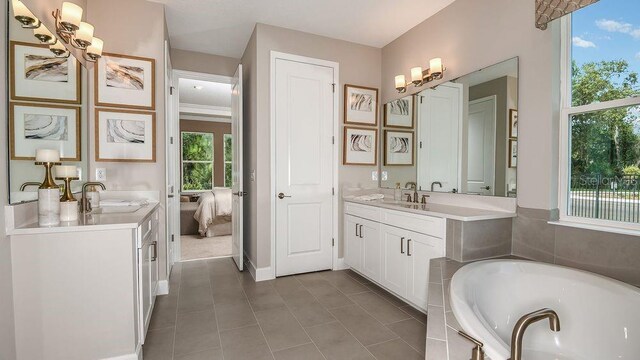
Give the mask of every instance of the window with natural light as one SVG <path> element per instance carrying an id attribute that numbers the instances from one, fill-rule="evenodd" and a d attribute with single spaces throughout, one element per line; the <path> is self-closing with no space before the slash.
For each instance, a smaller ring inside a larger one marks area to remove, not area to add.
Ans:
<path id="1" fill-rule="evenodd" d="M 603 0 L 576 12 L 566 22 L 565 32 L 566 50 L 564 75 L 567 86 L 562 114 L 562 148 L 561 193 L 562 218 L 587 223 L 618 226 L 633 226 L 640 223 L 640 97 L 639 75 L 640 71 L 640 2 L 623 0 Z"/>
<path id="2" fill-rule="evenodd" d="M 224 186 L 229 188 L 232 187 L 232 134 L 224 134 L 223 140 L 224 142 Z"/>
<path id="3" fill-rule="evenodd" d="M 204 191 L 213 189 L 213 145 L 214 141 L 212 133 L 186 132 L 181 132 L 182 144 L 182 191 L 186 192 L 193 191 Z"/>

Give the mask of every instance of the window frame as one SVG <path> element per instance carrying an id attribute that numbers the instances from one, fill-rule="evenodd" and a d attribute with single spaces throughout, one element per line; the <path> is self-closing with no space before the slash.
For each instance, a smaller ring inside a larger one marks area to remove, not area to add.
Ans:
<path id="1" fill-rule="evenodd" d="M 195 131 L 180 131 L 180 183 L 181 193 L 189 194 L 190 193 L 201 193 L 209 191 L 212 191 L 215 186 L 214 184 L 215 172 L 214 160 L 215 158 L 215 134 L 211 132 Z M 212 139 L 212 156 L 210 161 L 207 160 L 203 161 L 184 160 L 184 141 L 183 134 L 198 134 L 211 135 Z M 184 163 L 203 163 L 207 164 L 210 163 L 212 167 L 211 189 L 197 190 L 184 190 Z"/>
<path id="2" fill-rule="evenodd" d="M 225 165 L 229 164 L 232 165 L 233 163 L 233 158 L 229 161 L 226 160 L 226 137 L 230 137 L 232 142 L 230 150 L 233 155 L 233 138 L 231 133 L 224 133 L 223 136 L 223 178 L 225 182 L 224 184 L 226 188 L 227 186 L 226 182 L 227 174 L 227 166 Z M 231 184 L 229 184 L 228 188 L 232 188 L 233 186 L 233 166 L 231 169 Z"/>
<path id="3" fill-rule="evenodd" d="M 560 100 L 559 123 L 559 179 L 558 190 L 559 220 L 556 224 L 589 229 L 612 232 L 627 233 L 640 231 L 640 224 L 618 221 L 588 218 L 568 215 L 569 205 L 568 199 L 569 195 L 571 133 L 570 128 L 571 116 L 592 112 L 632 106 L 640 106 L 640 96 L 578 106 L 572 106 L 572 32 L 571 19 L 571 14 L 560 19 L 561 48 L 560 53 L 561 64 L 560 69 Z"/>

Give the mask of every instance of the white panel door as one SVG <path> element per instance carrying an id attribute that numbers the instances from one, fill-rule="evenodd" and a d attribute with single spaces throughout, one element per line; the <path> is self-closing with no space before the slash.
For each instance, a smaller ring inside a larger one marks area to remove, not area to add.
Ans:
<path id="1" fill-rule="evenodd" d="M 359 228 L 359 232 L 363 239 L 362 249 L 362 273 L 375 281 L 379 281 L 381 272 L 381 251 L 380 224 L 369 220 L 362 220 Z"/>
<path id="2" fill-rule="evenodd" d="M 406 253 L 407 231 L 397 228 L 385 225 L 381 225 L 381 232 L 380 232 L 382 247 L 382 270 L 380 279 L 380 283 L 385 287 L 399 295 L 405 297 L 407 286 L 407 266 L 408 262 Z"/>
<path id="3" fill-rule="evenodd" d="M 345 263 L 355 270 L 362 271 L 362 253 L 363 239 L 361 236 L 360 228 L 361 224 L 358 223 L 359 218 L 349 215 L 345 215 L 344 228 L 344 255 Z"/>
<path id="4" fill-rule="evenodd" d="M 178 160 L 179 146 L 178 132 L 179 124 L 179 117 L 176 105 L 178 101 L 178 97 L 174 90 L 173 71 L 171 64 L 169 48 L 167 42 L 165 42 L 165 60 L 166 64 L 165 73 L 165 79 L 166 85 L 165 94 L 166 100 L 165 109 L 167 116 L 165 125 L 166 137 L 166 186 L 167 192 L 166 209 L 166 233 L 167 265 L 166 274 L 169 275 L 173 264 L 176 260 L 176 244 L 174 240 L 179 236 L 179 226 L 180 208 L 178 187 L 180 183 L 179 174 L 178 170 L 180 165 Z"/>
<path id="5" fill-rule="evenodd" d="M 333 148 L 334 96 L 333 92 L 334 76 L 333 68 L 294 61 L 275 59 L 275 110 L 275 152 L 272 157 L 275 164 L 276 214 L 276 276 L 330 269 L 332 268 L 332 226 Z"/>
<path id="6" fill-rule="evenodd" d="M 454 190 L 459 191 L 460 187 L 458 178 L 459 166 L 459 147 L 460 129 L 462 117 L 461 100 L 462 88 L 459 84 L 447 83 L 434 88 L 426 90 L 420 94 L 418 135 L 419 139 L 418 162 L 419 160 L 418 186 L 423 190 L 430 190 L 432 182 L 440 182 L 442 187 L 436 185 L 434 190 L 449 192 Z"/>
<path id="7" fill-rule="evenodd" d="M 496 120 L 496 101 L 495 96 L 491 96 L 469 102 L 468 131 L 468 157 L 467 192 L 488 195 L 494 195 L 495 191 L 495 142 Z"/>
<path id="8" fill-rule="evenodd" d="M 445 240 L 436 238 L 421 234 L 410 232 L 407 246 L 408 270 L 407 274 L 408 276 L 407 299 L 425 310 L 427 306 L 430 259 L 444 257 L 444 248 L 443 244 Z"/>
<path id="9" fill-rule="evenodd" d="M 242 64 L 239 64 L 231 83 L 231 87 L 232 95 L 231 99 L 232 147 L 232 191 L 233 195 L 232 208 L 232 256 L 239 270 L 243 271 L 243 197 L 245 194 L 243 188 L 243 155 L 242 151 L 243 147 L 243 143 L 242 82 Z"/>

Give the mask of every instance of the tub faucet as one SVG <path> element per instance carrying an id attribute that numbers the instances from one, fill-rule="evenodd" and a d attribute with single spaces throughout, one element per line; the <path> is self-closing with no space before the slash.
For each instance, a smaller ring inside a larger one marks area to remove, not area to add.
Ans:
<path id="1" fill-rule="evenodd" d="M 87 197 L 86 190 L 88 186 L 98 186 L 102 188 L 102 190 L 106 190 L 106 188 L 104 184 L 100 182 L 86 182 L 82 187 L 81 211 L 83 213 L 87 213 L 91 212 L 92 209 Z"/>
<path id="2" fill-rule="evenodd" d="M 483 343 L 474 338 L 463 331 L 461 330 L 457 332 L 460 335 L 473 343 L 475 346 L 472 350 L 472 355 L 470 360 L 484 360 L 485 358 L 485 353 L 483 349 Z"/>
<path id="3" fill-rule="evenodd" d="M 556 312 L 548 308 L 544 308 L 525 315 L 520 318 L 513 329 L 511 341 L 511 356 L 509 360 L 522 360 L 522 342 L 524 334 L 528 326 L 535 322 L 547 319 L 549 320 L 550 329 L 555 332 L 560 331 L 560 323 L 559 318 Z"/>

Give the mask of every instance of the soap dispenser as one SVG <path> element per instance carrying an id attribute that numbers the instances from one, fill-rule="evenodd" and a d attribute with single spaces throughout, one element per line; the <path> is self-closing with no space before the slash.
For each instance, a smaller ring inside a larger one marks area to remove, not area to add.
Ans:
<path id="1" fill-rule="evenodd" d="M 400 187 L 400 183 L 396 183 L 396 187 L 394 190 L 394 200 L 399 201 L 403 200 L 402 199 L 402 191 Z"/>

